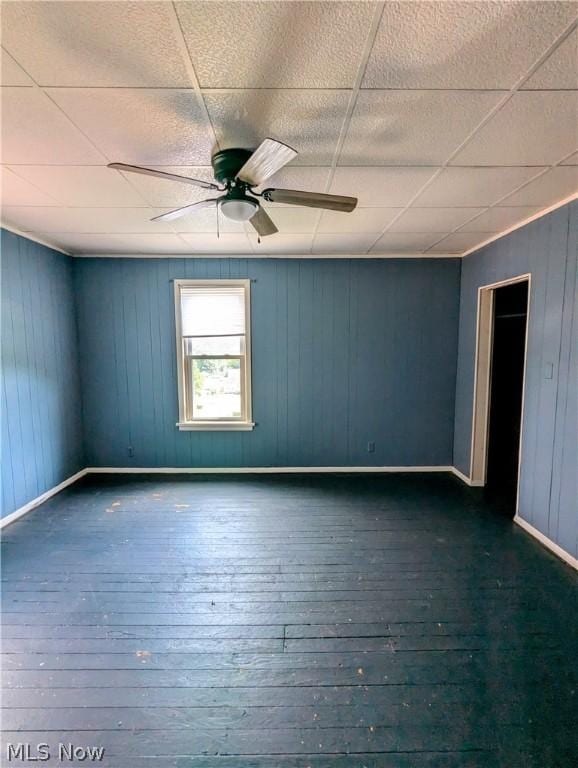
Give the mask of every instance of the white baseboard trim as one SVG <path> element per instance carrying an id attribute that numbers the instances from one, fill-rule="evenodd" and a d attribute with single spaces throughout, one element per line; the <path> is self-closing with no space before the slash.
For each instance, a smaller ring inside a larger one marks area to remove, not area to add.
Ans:
<path id="1" fill-rule="evenodd" d="M 473 485 L 472 484 L 472 483 L 469 477 L 468 477 L 458 469 L 455 467 L 451 467 L 450 469 L 451 473 L 463 482 L 469 486 Z"/>
<path id="2" fill-rule="evenodd" d="M 452 472 L 453 468 L 449 466 L 364 466 L 360 467 L 338 466 L 323 466 L 305 467 L 235 467 L 231 468 L 199 467 L 179 467 L 175 468 L 165 467 L 148 468 L 144 467 L 90 467 L 86 469 L 86 473 L 109 474 L 284 474 L 301 473 L 305 474 L 326 473 L 391 473 Z"/>
<path id="3" fill-rule="evenodd" d="M 47 500 L 75 482 L 87 474 L 88 470 L 85 468 L 71 476 L 56 486 L 53 487 L 3 518 L 0 519 L 0 530 L 18 519 Z"/>
<path id="4" fill-rule="evenodd" d="M 532 536 L 537 539 L 540 543 L 551 551 L 566 563 L 578 571 L 578 560 L 546 536 L 525 520 L 518 515 L 514 516 L 514 522 Z"/>

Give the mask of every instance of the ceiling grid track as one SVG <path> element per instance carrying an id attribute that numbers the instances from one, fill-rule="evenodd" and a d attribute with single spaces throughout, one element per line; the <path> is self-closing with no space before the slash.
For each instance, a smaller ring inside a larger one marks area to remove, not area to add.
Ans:
<path id="1" fill-rule="evenodd" d="M 376 244 L 383 234 L 389 231 L 391 227 L 413 204 L 420 196 L 449 165 L 452 160 L 496 114 L 500 111 L 539 68 L 567 38 L 571 35 L 578 25 L 578 18 L 571 22 L 568 26 L 535 62 L 504 96 L 493 109 L 489 112 L 452 153 L 443 165 L 438 170 L 418 191 L 411 199 L 404 209 L 393 219 L 370 246 L 368 252 Z M 483 214 L 495 206 L 496 202 L 485 210 L 463 223 L 450 232 L 446 233 L 427 249 L 426 253 L 449 236 Z M 504 199 L 549 171 L 552 167 L 556 167 L 562 160 L 555 164 L 550 166 L 499 199 Z"/>

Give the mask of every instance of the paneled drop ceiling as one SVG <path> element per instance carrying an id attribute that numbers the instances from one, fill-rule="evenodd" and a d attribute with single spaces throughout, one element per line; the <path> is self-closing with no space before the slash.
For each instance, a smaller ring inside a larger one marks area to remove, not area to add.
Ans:
<path id="1" fill-rule="evenodd" d="M 44 2 L 2 2 L 2 221 L 9 227 L 74 254 L 186 254 L 359 255 L 462 254 L 578 191 L 578 7 L 576 2 L 114 2 Z M 220 218 L 220 238 L 215 215 L 206 211 L 168 223 L 150 223 L 150 217 L 208 196 L 202 189 L 106 169 L 108 161 L 126 162 L 211 179 L 210 154 L 218 148 L 255 146 L 268 135 L 295 146 L 300 156 L 268 184 L 358 196 L 359 208 L 351 215 L 272 205 L 270 212 L 281 232 L 259 243 L 249 227 Z"/>

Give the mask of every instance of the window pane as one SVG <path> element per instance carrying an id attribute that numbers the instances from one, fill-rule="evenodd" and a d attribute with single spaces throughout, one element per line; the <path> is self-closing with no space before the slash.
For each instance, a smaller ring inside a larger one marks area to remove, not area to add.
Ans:
<path id="1" fill-rule="evenodd" d="M 207 355 L 240 355 L 244 353 L 244 337 L 237 336 L 225 337 L 193 338 L 184 339 L 184 352 L 185 356 Z"/>
<path id="2" fill-rule="evenodd" d="M 241 382 L 241 373 L 240 360 L 204 359 L 192 359 L 191 363 L 192 381 L 192 419 L 238 418 L 242 417 Z"/>

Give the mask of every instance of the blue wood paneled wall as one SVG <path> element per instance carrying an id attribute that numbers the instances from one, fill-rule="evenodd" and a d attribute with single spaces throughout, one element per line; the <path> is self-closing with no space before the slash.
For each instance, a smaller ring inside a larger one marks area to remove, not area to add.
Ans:
<path id="1" fill-rule="evenodd" d="M 189 259 L 95 259 L 75 259 L 84 417 L 88 464 L 96 466 L 175 467 L 418 465 L 451 465 L 459 305 L 460 262 L 456 259 L 379 260 Z M 248 277 L 252 279 L 253 410 L 257 426 L 253 432 L 219 433 L 180 432 L 174 427 L 178 418 L 172 278 Z M 369 441 L 375 442 L 375 453 L 366 451 Z"/>
<path id="2" fill-rule="evenodd" d="M 519 515 L 574 556 L 578 556 L 578 315 L 577 282 L 578 260 L 577 236 L 578 224 L 578 200 L 493 243 L 465 259 L 462 266 L 459 346 L 456 399 L 454 463 L 463 473 L 469 473 L 476 333 L 477 287 L 528 272 L 532 273 L 522 448 Z M 549 378 L 549 366 L 553 366 L 553 377 Z"/>
<path id="3" fill-rule="evenodd" d="M 69 257 L 2 229 L 1 236 L 1 348 L 2 394 L 1 445 L 2 515 L 8 514 L 62 481 L 84 466 L 82 439 L 77 336 L 73 290 L 72 261 Z"/>

